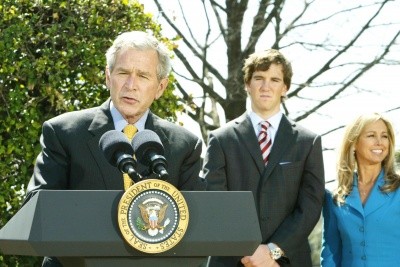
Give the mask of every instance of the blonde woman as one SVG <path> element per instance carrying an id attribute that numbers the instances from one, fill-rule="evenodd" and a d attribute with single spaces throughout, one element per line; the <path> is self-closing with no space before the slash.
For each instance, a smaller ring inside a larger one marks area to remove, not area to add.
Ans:
<path id="1" fill-rule="evenodd" d="M 338 187 L 333 193 L 327 192 L 323 209 L 324 224 L 321 257 L 321 263 L 322 267 L 333 266 L 399 266 L 400 262 L 400 193 L 399 189 L 400 183 L 400 176 L 395 173 L 395 137 L 392 124 L 380 114 L 374 113 L 360 116 L 347 126 L 340 151 L 337 176 L 338 180 Z"/>

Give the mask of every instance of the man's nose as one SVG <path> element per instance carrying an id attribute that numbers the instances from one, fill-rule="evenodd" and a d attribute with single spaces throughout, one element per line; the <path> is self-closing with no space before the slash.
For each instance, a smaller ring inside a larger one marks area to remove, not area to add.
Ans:
<path id="1" fill-rule="evenodd" d="M 136 78 L 134 74 L 131 74 L 127 76 L 125 83 L 125 87 L 129 89 L 134 89 L 135 85 Z"/>

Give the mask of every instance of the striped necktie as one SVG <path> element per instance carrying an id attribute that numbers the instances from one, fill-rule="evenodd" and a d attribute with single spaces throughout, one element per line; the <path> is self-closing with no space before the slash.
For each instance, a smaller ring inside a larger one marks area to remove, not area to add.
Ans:
<path id="1" fill-rule="evenodd" d="M 129 141 L 133 141 L 132 140 L 137 131 L 137 128 L 133 125 L 129 124 L 124 127 L 123 132 L 125 135 L 129 140 Z M 125 191 L 131 186 L 133 185 L 133 181 L 132 180 L 127 173 L 124 173 L 123 175 L 124 187 Z"/>
<path id="2" fill-rule="evenodd" d="M 268 135 L 267 130 L 270 125 L 267 121 L 260 122 L 261 130 L 258 136 L 258 140 L 260 147 L 263 159 L 265 165 L 267 165 L 272 145 L 271 137 Z"/>

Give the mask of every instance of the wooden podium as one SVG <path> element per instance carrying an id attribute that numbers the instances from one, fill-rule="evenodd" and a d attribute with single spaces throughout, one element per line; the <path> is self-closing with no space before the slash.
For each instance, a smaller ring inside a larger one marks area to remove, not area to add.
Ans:
<path id="1" fill-rule="evenodd" d="M 81 191 L 41 190 L 28 201 L 0 231 L 0 250 L 3 254 L 11 255 L 56 256 L 64 266 L 78 267 L 127 266 L 198 266 L 206 261 L 207 256 L 234 256 L 251 255 L 262 241 L 252 192 L 211 192 L 195 191 L 181 192 L 186 200 L 190 213 L 189 226 L 182 240 L 170 250 L 157 254 L 149 254 L 138 251 L 128 245 L 121 236 L 117 219 L 117 206 L 124 191 Z"/>

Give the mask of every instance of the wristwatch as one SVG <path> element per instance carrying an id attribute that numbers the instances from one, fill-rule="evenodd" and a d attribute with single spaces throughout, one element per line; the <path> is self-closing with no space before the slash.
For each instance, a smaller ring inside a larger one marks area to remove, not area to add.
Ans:
<path id="1" fill-rule="evenodd" d="M 283 250 L 276 245 L 277 244 L 272 243 L 268 243 L 267 245 L 270 251 L 269 253 L 270 257 L 274 260 L 277 260 L 281 258 L 284 254 Z"/>

